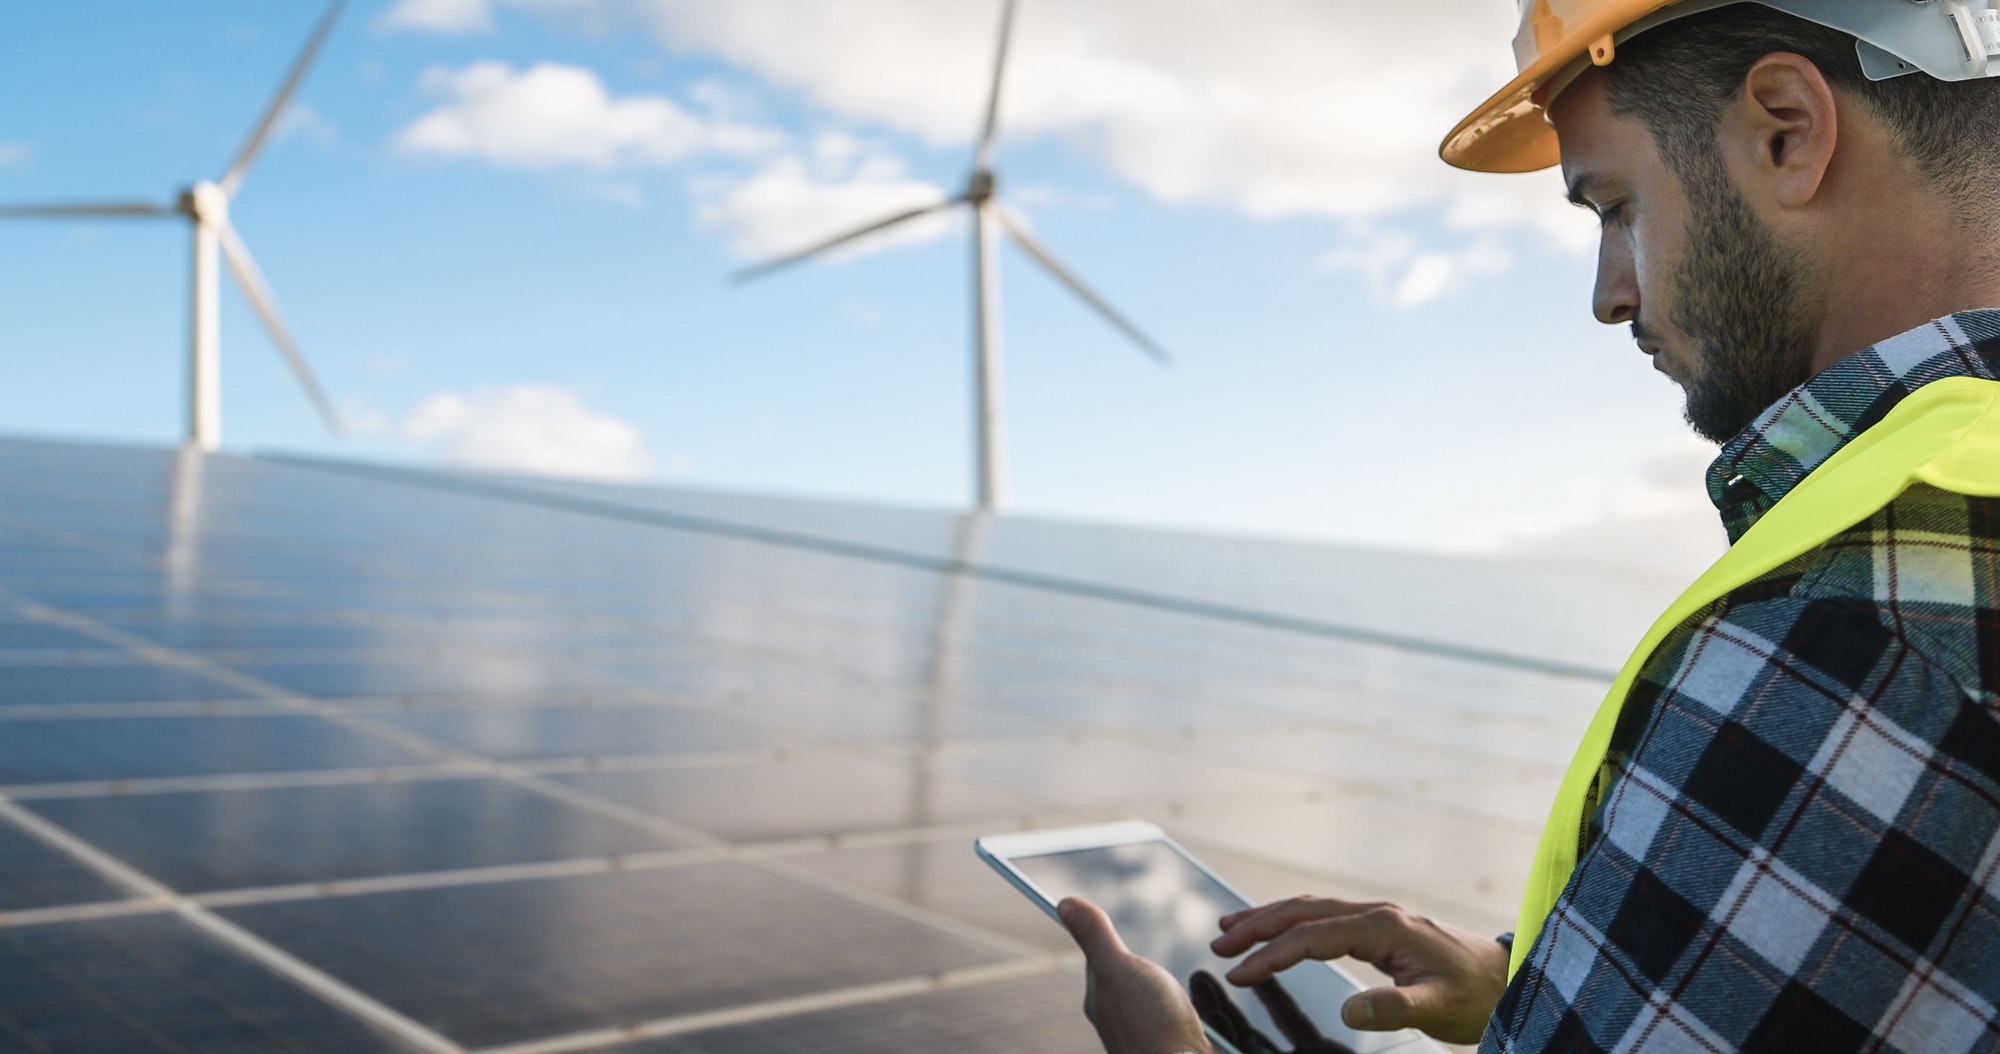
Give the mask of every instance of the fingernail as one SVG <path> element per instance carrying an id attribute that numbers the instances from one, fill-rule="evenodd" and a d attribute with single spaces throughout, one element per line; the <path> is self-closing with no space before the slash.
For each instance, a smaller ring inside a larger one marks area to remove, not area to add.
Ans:
<path id="1" fill-rule="evenodd" d="M 1057 913 L 1059 917 L 1063 922 L 1068 923 L 1071 919 L 1074 909 L 1072 903 L 1067 899 L 1057 904 Z"/>

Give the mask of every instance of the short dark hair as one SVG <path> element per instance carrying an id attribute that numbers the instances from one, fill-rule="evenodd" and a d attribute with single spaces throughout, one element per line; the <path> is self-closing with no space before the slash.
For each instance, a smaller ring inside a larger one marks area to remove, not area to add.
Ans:
<path id="1" fill-rule="evenodd" d="M 1898 143 L 1924 176 L 1947 195 L 1986 211 L 1988 203 L 1970 196 L 1992 193 L 1991 179 L 2000 174 L 2000 78 L 1944 82 L 1919 72 L 1883 81 L 1870 81 L 1861 69 L 1854 37 L 1756 3 L 1738 3 L 1663 24 L 1621 45 L 1613 62 L 1604 71 L 1611 112 L 1636 116 L 1650 128 L 1664 158 L 1684 179 L 1713 169 L 1719 160 L 1714 137 L 1725 107 L 1739 96 L 1748 72 L 1761 58 L 1775 52 L 1793 52 L 1811 61 L 1834 87 L 1862 100 L 1892 129 Z"/>

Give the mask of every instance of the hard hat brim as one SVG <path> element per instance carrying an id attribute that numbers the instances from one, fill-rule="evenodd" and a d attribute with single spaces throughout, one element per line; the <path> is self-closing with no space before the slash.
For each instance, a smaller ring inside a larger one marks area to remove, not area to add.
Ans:
<path id="1" fill-rule="evenodd" d="M 1517 173 L 1544 169 L 1560 163 L 1560 149 L 1556 134 L 1547 121 L 1545 108 L 1549 100 L 1538 95 L 1544 85 L 1575 62 L 1610 63 L 1615 52 L 1612 36 L 1657 11 L 1675 5 L 1676 0 L 1607 0 L 1577 22 L 1562 24 L 1549 48 L 1539 51 L 1515 78 L 1459 123 L 1440 145 L 1440 158 L 1455 167 L 1480 172 Z"/>
<path id="2" fill-rule="evenodd" d="M 1521 75 L 1468 116 L 1443 140 L 1439 157 L 1451 165 L 1465 170 L 1494 173 L 1524 173 L 1548 168 L 1560 163 L 1560 148 L 1555 132 L 1546 119 L 1544 108 L 1533 98 L 1545 75 L 1533 72 Z"/>

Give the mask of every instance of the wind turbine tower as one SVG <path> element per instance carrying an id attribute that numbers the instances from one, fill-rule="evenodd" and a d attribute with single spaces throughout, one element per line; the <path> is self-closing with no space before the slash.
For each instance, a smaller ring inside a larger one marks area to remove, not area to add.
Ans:
<path id="1" fill-rule="evenodd" d="M 139 200 L 0 205 L 0 218 L 118 217 L 123 218 L 181 217 L 189 220 L 192 234 L 192 263 L 187 443 L 204 452 L 216 451 L 220 437 L 220 362 L 218 257 L 227 263 L 234 278 L 331 431 L 341 432 L 340 418 L 305 361 L 256 262 L 229 219 L 229 206 L 340 14 L 342 0 L 336 0 L 324 14 L 243 147 L 218 181 L 197 181 L 171 202 Z"/>
<path id="2" fill-rule="evenodd" d="M 736 282 L 749 281 L 900 224 L 962 206 L 970 208 L 973 218 L 975 445 L 976 500 L 980 510 L 999 508 L 1004 496 L 1002 390 L 997 249 L 1002 235 L 1012 239 L 1027 255 L 1162 366 L 1172 362 L 1166 351 L 1056 260 L 997 199 L 998 179 L 993 165 L 1002 88 L 1017 0 L 1003 0 L 999 41 L 982 130 L 965 189 L 954 198 L 901 212 L 787 255 L 746 268 L 735 275 Z"/>

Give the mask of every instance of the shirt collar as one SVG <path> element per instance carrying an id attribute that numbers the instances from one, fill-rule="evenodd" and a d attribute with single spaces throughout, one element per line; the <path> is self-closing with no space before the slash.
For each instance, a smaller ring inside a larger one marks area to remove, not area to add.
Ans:
<path id="1" fill-rule="evenodd" d="M 1952 375 L 2000 379 L 2000 310 L 1978 310 L 1949 315 L 1889 339 L 1840 360 L 1776 402 L 1726 445 L 1708 470 L 1707 486 L 1733 543 L 1804 478 L 1858 434 L 1879 421 L 1905 397 L 1923 385 Z"/>

